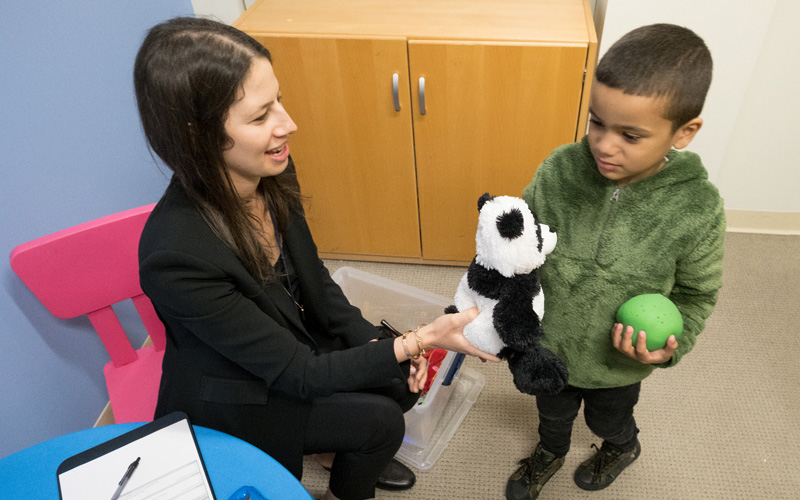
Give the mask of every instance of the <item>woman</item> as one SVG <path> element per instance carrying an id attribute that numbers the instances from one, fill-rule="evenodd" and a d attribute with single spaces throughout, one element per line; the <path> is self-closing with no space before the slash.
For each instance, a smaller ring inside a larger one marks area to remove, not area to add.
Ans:
<path id="1" fill-rule="evenodd" d="M 350 305 L 319 259 L 302 211 L 299 191 L 287 141 L 297 128 L 280 103 L 279 84 L 273 72 L 269 52 L 249 36 L 229 26 L 203 19 L 178 18 L 153 27 L 137 55 L 134 71 L 135 90 L 143 128 L 151 148 L 174 173 L 172 181 L 144 227 L 139 250 L 141 284 L 167 328 L 167 345 L 155 418 L 177 410 L 186 412 L 194 423 L 226 432 L 262 448 L 300 479 L 304 454 L 333 454 L 330 483 L 325 500 L 373 498 L 375 485 L 401 489 L 413 486 L 413 473 L 392 459 L 404 436 L 403 412 L 413 407 L 427 374 L 421 352 L 437 347 L 496 360 L 471 346 L 463 336 L 462 327 L 476 315 L 476 310 L 441 317 L 405 337 L 376 340 L 379 332 Z"/>

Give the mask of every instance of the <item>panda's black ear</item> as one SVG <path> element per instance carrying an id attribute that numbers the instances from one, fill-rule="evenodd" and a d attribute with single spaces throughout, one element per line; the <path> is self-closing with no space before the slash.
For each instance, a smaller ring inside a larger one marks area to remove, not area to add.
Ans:
<path id="1" fill-rule="evenodd" d="M 524 219 L 521 211 L 517 208 L 514 208 L 500 215 L 497 219 L 497 228 L 500 235 L 505 239 L 512 240 L 522 235 L 524 228 Z"/>
<path id="2" fill-rule="evenodd" d="M 495 197 L 491 196 L 488 192 L 486 193 L 485 193 L 479 198 L 478 203 L 478 210 L 480 211 L 483 207 L 484 204 L 488 201 L 492 200 Z"/>

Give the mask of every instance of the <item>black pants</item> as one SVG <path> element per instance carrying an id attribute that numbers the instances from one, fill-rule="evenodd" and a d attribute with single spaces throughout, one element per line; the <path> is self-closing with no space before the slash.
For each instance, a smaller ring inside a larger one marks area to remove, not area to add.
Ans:
<path id="1" fill-rule="evenodd" d="M 360 500 L 374 497 L 375 484 L 379 476 L 400 448 L 405 432 L 404 413 L 413 407 L 420 395 L 409 392 L 408 385 L 404 383 L 397 387 L 358 392 L 338 393 L 314 400 L 309 418 L 304 445 L 304 454 L 336 453 L 331 472 L 330 488 L 334 495 L 343 500 Z"/>
<path id="2" fill-rule="evenodd" d="M 566 456 L 570 446 L 573 423 L 578 414 L 582 400 L 585 405 L 584 418 L 590 430 L 605 441 L 624 450 L 633 449 L 638 431 L 633 414 L 634 407 L 638 401 L 641 383 L 637 383 L 629 386 L 605 389 L 583 389 L 569 386 L 556 396 L 537 396 L 537 404 L 539 415 L 539 433 L 543 447 L 558 457 Z"/>

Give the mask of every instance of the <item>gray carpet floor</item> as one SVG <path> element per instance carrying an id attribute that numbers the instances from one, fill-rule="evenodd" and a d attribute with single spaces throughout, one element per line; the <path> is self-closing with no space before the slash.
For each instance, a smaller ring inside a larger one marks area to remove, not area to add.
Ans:
<path id="1" fill-rule="evenodd" d="M 643 454 L 606 491 L 584 492 L 573 483 L 572 474 L 578 464 L 592 454 L 591 443 L 599 443 L 579 416 L 574 429 L 572 447 L 564 467 L 548 482 L 539 499 L 560 499 L 799 499 L 800 495 L 800 365 L 797 360 L 800 349 L 800 236 L 729 233 L 726 240 L 723 286 L 717 307 L 693 351 L 672 369 L 655 371 L 644 383 L 636 414 Z M 407 492 L 377 491 L 377 499 L 443 500 L 448 499 L 503 499 L 506 480 L 517 466 L 517 461 L 530 453 L 538 441 L 535 399 L 515 390 L 506 364 L 484 363 L 468 357 L 463 366 L 485 376 L 485 386 L 437 461 L 429 470 L 417 470 L 417 485 Z M 466 268 L 328 260 L 330 272 L 346 265 L 450 298 Z M 315 498 L 324 492 L 329 474 L 307 457 L 303 484 Z"/>

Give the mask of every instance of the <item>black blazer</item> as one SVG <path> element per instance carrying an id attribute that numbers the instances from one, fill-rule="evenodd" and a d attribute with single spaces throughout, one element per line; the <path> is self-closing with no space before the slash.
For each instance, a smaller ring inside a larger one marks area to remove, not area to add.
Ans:
<path id="1" fill-rule="evenodd" d="M 140 283 L 165 325 L 167 341 L 155 418 L 177 410 L 186 412 L 193 423 L 232 434 L 266 451 L 299 478 L 302 474 L 302 440 L 312 398 L 337 392 L 404 385 L 407 375 L 395 359 L 392 341 L 368 342 L 379 333 L 346 298 L 322 264 L 303 215 L 291 216 L 282 245 L 294 265 L 306 314 L 303 322 L 293 301 L 279 282 L 263 286 L 251 276 L 233 252 L 217 238 L 178 182 L 173 180 L 147 221 L 139 244 Z"/>

